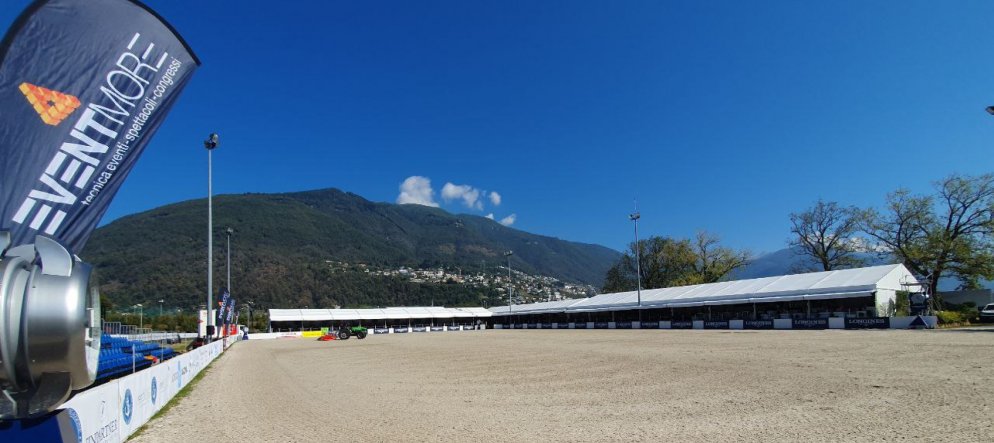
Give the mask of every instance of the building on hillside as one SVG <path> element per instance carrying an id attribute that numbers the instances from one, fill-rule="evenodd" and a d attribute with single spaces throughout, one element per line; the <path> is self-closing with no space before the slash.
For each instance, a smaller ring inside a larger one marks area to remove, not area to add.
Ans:
<path id="1" fill-rule="evenodd" d="M 644 327 L 662 322 L 682 325 L 697 321 L 725 322 L 732 321 L 770 321 L 781 319 L 803 320 L 813 319 L 825 324 L 829 318 L 867 318 L 890 317 L 896 313 L 896 292 L 901 291 L 917 291 L 918 280 L 901 264 L 833 271 L 778 276 L 667 288 L 641 290 L 641 305 L 636 291 L 601 294 L 587 298 L 508 306 L 493 306 L 489 325 L 501 328 L 541 328 L 586 327 L 590 324 L 628 327 Z M 633 326 L 631 322 L 642 322 Z"/>

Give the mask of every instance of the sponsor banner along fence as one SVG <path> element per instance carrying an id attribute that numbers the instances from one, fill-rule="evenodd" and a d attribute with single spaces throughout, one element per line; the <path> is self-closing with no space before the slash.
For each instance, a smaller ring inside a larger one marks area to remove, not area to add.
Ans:
<path id="1" fill-rule="evenodd" d="M 709 320 L 699 321 L 683 320 L 661 321 L 625 322 L 577 322 L 573 323 L 541 324 L 542 329 L 553 329 L 549 327 L 555 325 L 557 329 L 748 329 L 791 329 L 808 330 L 831 329 L 904 329 L 917 327 L 934 328 L 938 318 L 934 316 L 908 316 L 903 317 L 835 318 L 746 320 Z M 525 329 L 525 324 L 514 324 L 512 329 Z M 526 329 L 533 329 L 532 325 L 528 324 Z M 507 327 L 502 327 L 498 324 L 498 328 L 507 329 Z"/>
<path id="2" fill-rule="evenodd" d="M 774 324 L 773 320 L 745 320 L 743 323 L 743 329 L 774 329 Z"/>
<path id="3" fill-rule="evenodd" d="M 70 415 L 78 416 L 78 434 L 83 442 L 115 443 L 124 441 L 143 425 L 199 373 L 204 368 L 236 340 L 227 340 L 212 343 L 149 368 L 79 393 L 63 405 L 63 409 L 71 410 Z"/>
<path id="4" fill-rule="evenodd" d="M 898 317 L 845 318 L 793 319 L 741 320 L 715 320 L 695 321 L 687 320 L 627 322 L 580 322 L 495 324 L 494 329 L 716 329 L 748 329 L 752 330 L 777 329 L 904 329 L 919 327 L 934 328 L 938 318 L 931 316 Z M 374 334 L 440 331 L 439 327 L 416 326 L 412 328 L 400 327 L 369 329 Z M 304 334 L 313 335 L 317 332 L 305 332 L 296 331 L 275 333 L 249 333 L 249 339 L 298 338 Z M 458 327 L 446 326 L 445 331 L 459 330 Z M 475 330 L 471 327 L 464 326 L 461 330 Z M 480 325 L 480 329 L 485 329 L 485 325 Z"/>
<path id="5" fill-rule="evenodd" d="M 875 318 L 845 318 L 844 325 L 846 329 L 886 329 L 890 328 L 890 318 L 873 317 Z"/>
<path id="6" fill-rule="evenodd" d="M 251 340 L 265 340 L 269 339 L 292 338 L 299 338 L 301 334 L 298 330 L 293 332 L 284 332 L 262 333 L 249 333 L 247 337 Z"/>
<path id="7" fill-rule="evenodd" d="M 791 323 L 791 329 L 828 329 L 828 319 L 826 318 L 824 319 L 793 319 Z"/>

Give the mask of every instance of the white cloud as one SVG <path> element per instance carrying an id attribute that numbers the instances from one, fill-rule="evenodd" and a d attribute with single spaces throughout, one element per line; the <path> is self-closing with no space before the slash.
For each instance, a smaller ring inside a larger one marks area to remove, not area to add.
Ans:
<path id="1" fill-rule="evenodd" d="M 399 204 L 415 204 L 435 207 L 439 207 L 438 203 L 434 199 L 434 192 L 431 186 L 431 182 L 429 178 L 421 176 L 410 176 L 402 182 L 399 188 L 400 193 L 396 201 Z"/>
<path id="2" fill-rule="evenodd" d="M 501 204 L 502 198 L 500 194 L 494 191 L 489 193 L 489 198 L 491 202 L 494 206 L 498 206 Z"/>
<path id="3" fill-rule="evenodd" d="M 483 192 L 469 185 L 458 185 L 448 182 L 443 187 L 441 193 L 443 200 L 447 202 L 454 200 L 461 200 L 466 207 L 481 210 L 483 209 L 483 202 L 479 199 Z"/>
<path id="4" fill-rule="evenodd" d="M 514 224 L 516 220 L 516 214 L 512 214 L 500 220 L 499 223 L 506 226 L 510 226 Z"/>
<path id="5" fill-rule="evenodd" d="M 485 218 L 487 218 L 493 220 L 495 219 L 495 217 L 493 213 L 490 213 L 485 216 Z"/>

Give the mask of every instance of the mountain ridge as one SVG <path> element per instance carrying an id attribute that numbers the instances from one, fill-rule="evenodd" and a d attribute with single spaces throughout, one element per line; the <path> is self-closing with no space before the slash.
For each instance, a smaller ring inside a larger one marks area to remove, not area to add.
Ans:
<path id="1" fill-rule="evenodd" d="M 504 250 L 512 249 L 511 266 L 516 270 L 599 287 L 607 269 L 619 258 L 621 253 L 606 247 L 530 233 L 502 225 L 490 219 L 468 214 L 453 214 L 436 207 L 372 202 L 359 195 L 333 188 L 274 194 L 251 193 L 214 196 L 215 262 L 215 289 L 224 279 L 225 228 L 232 225 L 233 295 L 273 304 L 309 306 L 403 304 L 436 298 L 456 304 L 482 304 L 486 291 L 459 295 L 457 288 L 425 286 L 417 287 L 405 282 L 328 273 L 324 261 L 335 260 L 384 266 L 451 267 L 470 272 L 491 272 L 505 263 Z M 102 277 L 101 289 L 117 304 L 163 299 L 180 306 L 197 304 L 206 288 L 206 237 L 206 199 L 192 199 L 121 217 L 96 230 L 80 256 L 96 266 Z"/>

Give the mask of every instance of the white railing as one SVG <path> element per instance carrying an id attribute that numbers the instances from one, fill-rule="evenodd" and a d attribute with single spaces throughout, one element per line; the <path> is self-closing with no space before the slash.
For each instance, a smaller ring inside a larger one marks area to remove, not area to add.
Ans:
<path id="1" fill-rule="evenodd" d="M 63 405 L 62 409 L 72 409 L 70 415 L 78 418 L 78 435 L 82 441 L 96 441 L 115 443 L 124 441 L 143 425 L 166 404 L 204 368 L 238 338 L 230 337 L 204 346 L 130 375 L 113 380 L 91 389 L 78 393 Z"/>

